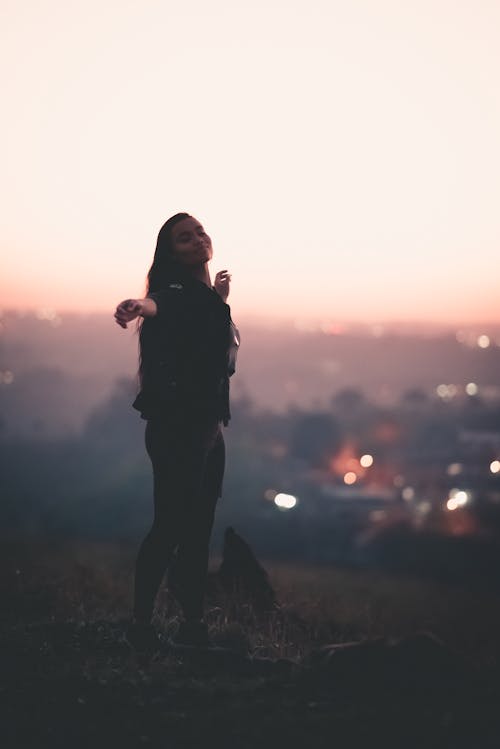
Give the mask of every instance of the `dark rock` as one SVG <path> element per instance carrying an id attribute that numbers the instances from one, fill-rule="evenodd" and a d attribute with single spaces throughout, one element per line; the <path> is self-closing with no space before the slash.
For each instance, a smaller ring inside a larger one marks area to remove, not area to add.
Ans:
<path id="1" fill-rule="evenodd" d="M 276 595 L 270 583 L 267 572 L 259 562 L 248 544 L 232 527 L 228 527 L 225 532 L 223 554 L 223 559 L 217 574 L 222 586 L 228 598 L 237 605 L 249 602 L 256 613 L 261 614 L 275 610 L 277 606 Z"/>

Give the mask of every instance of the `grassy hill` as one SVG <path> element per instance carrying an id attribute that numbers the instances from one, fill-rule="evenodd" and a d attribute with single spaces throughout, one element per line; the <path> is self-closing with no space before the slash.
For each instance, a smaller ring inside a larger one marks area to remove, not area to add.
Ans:
<path id="1" fill-rule="evenodd" d="M 3 615 L 0 628 L 3 682 L 3 747 L 141 747 L 237 747 L 306 746 L 484 747 L 497 745 L 500 727 L 497 706 L 500 693 L 500 598 L 492 593 L 376 573 L 280 564 L 266 565 L 281 605 L 281 612 L 259 618 L 247 606 L 236 615 L 212 593 L 207 602 L 207 618 L 211 633 L 220 643 L 231 644 L 233 655 L 198 657 L 165 651 L 150 658 L 130 651 L 123 634 L 131 603 L 135 546 L 88 542 L 49 544 L 42 540 L 26 544 L 4 541 L 1 554 Z M 160 633 L 173 631 L 179 612 L 165 590 L 160 591 L 155 621 Z M 331 651 L 326 645 L 359 641 L 357 648 Z M 435 638 L 414 639 L 416 631 L 432 632 Z"/>

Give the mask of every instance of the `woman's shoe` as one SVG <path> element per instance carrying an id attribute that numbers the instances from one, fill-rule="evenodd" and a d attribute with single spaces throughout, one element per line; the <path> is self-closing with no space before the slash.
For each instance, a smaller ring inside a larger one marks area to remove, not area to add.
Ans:
<path id="1" fill-rule="evenodd" d="M 152 624 L 143 622 L 132 621 L 127 628 L 126 633 L 126 638 L 131 647 L 138 652 L 151 653 L 159 651 L 161 647 L 161 643 L 157 633 Z"/>

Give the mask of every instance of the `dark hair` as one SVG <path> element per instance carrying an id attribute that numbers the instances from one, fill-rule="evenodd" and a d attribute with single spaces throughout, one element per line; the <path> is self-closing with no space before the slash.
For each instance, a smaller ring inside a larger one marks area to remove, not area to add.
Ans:
<path id="1" fill-rule="evenodd" d="M 187 218 L 191 218 L 191 215 L 185 212 L 180 212 L 169 218 L 163 225 L 159 231 L 153 261 L 147 275 L 147 284 L 146 295 L 152 292 L 159 291 L 167 285 L 169 281 L 185 279 L 189 272 L 183 265 L 174 259 L 172 249 L 172 230 L 176 224 Z M 139 362 L 138 377 L 141 388 L 143 383 L 145 351 L 148 344 L 148 325 L 144 326 L 145 318 L 138 318 L 139 346 Z"/>
<path id="2" fill-rule="evenodd" d="M 172 252 L 172 230 L 177 223 L 187 218 L 191 218 L 190 214 L 183 212 L 176 214 L 168 219 L 161 228 L 158 234 L 156 247 L 153 262 L 147 276 L 147 294 L 160 290 L 170 281 L 185 278 L 188 272 L 184 266 L 174 259 Z"/>

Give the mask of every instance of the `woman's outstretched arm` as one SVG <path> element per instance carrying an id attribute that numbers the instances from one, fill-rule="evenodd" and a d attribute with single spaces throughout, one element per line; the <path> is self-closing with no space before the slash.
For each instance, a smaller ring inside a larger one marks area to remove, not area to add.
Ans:
<path id="1" fill-rule="evenodd" d="M 157 313 L 157 304 L 152 298 L 145 298 L 143 299 L 127 299 L 119 303 L 114 314 L 115 320 L 122 328 L 127 328 L 127 324 L 139 316 L 148 317 L 154 317 Z"/>

